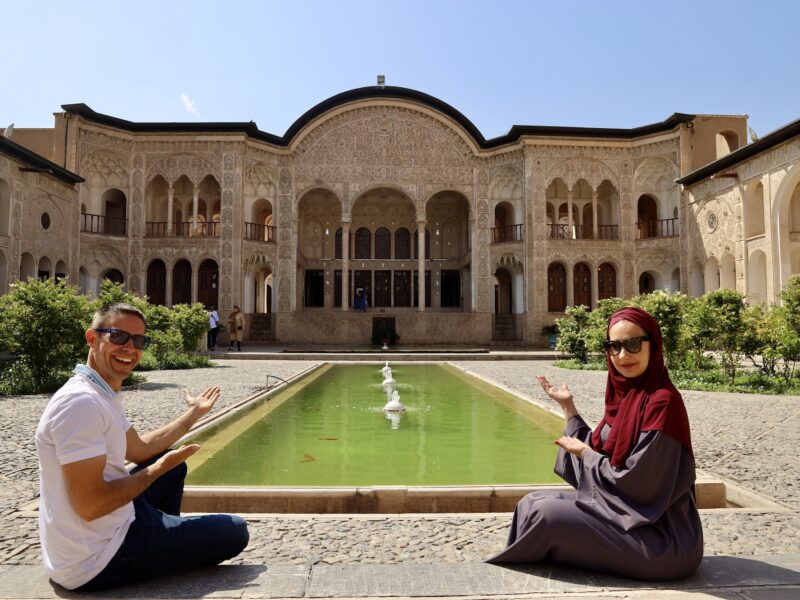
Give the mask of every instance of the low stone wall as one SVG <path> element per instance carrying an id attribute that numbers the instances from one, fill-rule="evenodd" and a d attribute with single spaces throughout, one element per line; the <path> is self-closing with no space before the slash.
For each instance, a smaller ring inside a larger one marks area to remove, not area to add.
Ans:
<path id="1" fill-rule="evenodd" d="M 400 345 L 437 345 L 448 344 L 465 345 L 476 344 L 485 345 L 491 343 L 491 330 L 492 322 L 490 313 L 446 313 L 432 312 L 394 313 L 388 312 L 382 313 L 370 311 L 366 313 L 350 312 L 328 312 L 276 315 L 276 340 L 283 343 L 306 343 L 310 344 L 329 343 L 367 345 L 371 343 L 373 317 L 383 318 L 394 317 Z"/>

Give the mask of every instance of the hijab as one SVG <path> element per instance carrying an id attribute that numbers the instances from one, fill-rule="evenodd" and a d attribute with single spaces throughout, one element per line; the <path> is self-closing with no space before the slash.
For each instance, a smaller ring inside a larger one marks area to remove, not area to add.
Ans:
<path id="1" fill-rule="evenodd" d="M 624 320 L 635 324 L 642 328 L 649 338 L 650 348 L 649 362 L 644 372 L 637 377 L 629 379 L 620 374 L 613 365 L 610 354 L 607 353 L 608 375 L 605 399 L 605 414 L 591 436 L 591 446 L 609 457 L 613 467 L 622 467 L 642 433 L 648 431 L 662 431 L 686 447 L 693 456 L 688 418 L 682 397 L 670 380 L 663 356 L 663 344 L 660 328 L 656 320 L 648 313 L 640 308 L 628 307 L 615 312 L 609 320 L 607 333 L 614 324 Z M 601 442 L 601 433 L 605 424 L 610 426 L 611 430 L 605 442 Z"/>

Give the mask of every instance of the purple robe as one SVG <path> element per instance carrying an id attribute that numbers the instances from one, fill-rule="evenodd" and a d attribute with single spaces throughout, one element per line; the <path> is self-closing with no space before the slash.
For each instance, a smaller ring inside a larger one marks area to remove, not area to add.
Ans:
<path id="1" fill-rule="evenodd" d="M 548 560 L 561 564 L 651 581 L 686 577 L 695 571 L 703 556 L 703 540 L 701 523 L 694 496 L 695 470 L 693 458 L 687 449 L 668 435 L 658 431 L 644 431 L 621 469 L 612 468 L 608 457 L 590 449 L 580 458 L 560 449 L 554 471 L 575 488 L 576 492 L 534 492 L 524 497 L 516 506 L 506 549 L 487 561 L 493 563 L 524 563 Z M 579 415 L 567 421 L 565 434 L 590 443 L 591 430 Z M 604 441 L 611 427 L 606 426 L 601 434 Z"/>

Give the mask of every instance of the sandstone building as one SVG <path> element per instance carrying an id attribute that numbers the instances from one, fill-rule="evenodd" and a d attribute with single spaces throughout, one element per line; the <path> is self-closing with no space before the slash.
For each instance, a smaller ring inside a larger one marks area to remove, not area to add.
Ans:
<path id="1" fill-rule="evenodd" d="M 722 286 L 744 292 L 750 302 L 775 301 L 783 285 L 800 267 L 800 120 L 747 145 L 747 117 L 676 114 L 659 123 L 628 129 L 514 125 L 506 135 L 487 140 L 465 116 L 441 100 L 408 88 L 377 86 L 351 90 L 325 100 L 299 117 L 283 136 L 262 132 L 254 122 L 196 123 L 137 123 L 98 113 L 83 104 L 63 105 L 52 129 L 15 129 L 10 139 L 0 138 L 0 294 L 17 279 L 66 276 L 90 294 L 108 277 L 162 305 L 198 301 L 226 312 L 239 303 L 247 317 L 246 338 L 283 342 L 361 344 L 369 342 L 374 319 L 392 319 L 402 344 L 489 344 L 495 342 L 543 343 L 541 327 L 557 318 L 569 304 L 594 306 L 599 299 L 671 288 L 697 296 Z M 369 303 L 365 313 L 353 309 L 359 289 Z"/>

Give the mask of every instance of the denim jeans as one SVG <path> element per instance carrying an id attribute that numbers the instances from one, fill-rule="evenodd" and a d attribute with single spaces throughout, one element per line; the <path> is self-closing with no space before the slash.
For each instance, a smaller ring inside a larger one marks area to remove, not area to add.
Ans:
<path id="1" fill-rule="evenodd" d="M 238 555 L 247 545 L 249 538 L 246 522 L 239 516 L 220 514 L 183 518 L 179 516 L 184 480 L 187 470 L 186 464 L 181 464 L 159 478 L 141 495 L 133 500 L 136 519 L 131 524 L 122 545 L 106 567 L 96 576 L 77 590 L 82 591 L 100 590 L 125 585 L 159 575 L 170 574 L 197 567 L 211 566 Z M 155 461 L 158 456 L 130 471 L 132 474 Z"/>

